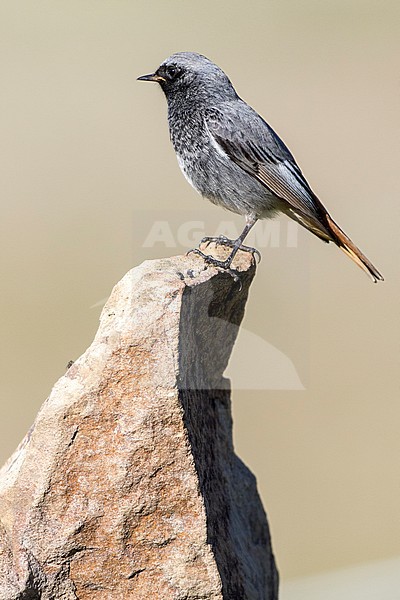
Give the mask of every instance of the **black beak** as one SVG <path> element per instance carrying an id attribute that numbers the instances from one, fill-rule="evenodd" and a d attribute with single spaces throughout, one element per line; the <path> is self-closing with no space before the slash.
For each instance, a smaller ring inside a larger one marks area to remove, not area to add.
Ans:
<path id="1" fill-rule="evenodd" d="M 161 81 L 165 82 L 165 79 L 155 73 L 152 74 L 144 75 L 137 78 L 137 80 L 144 81 L 161 82 Z"/>

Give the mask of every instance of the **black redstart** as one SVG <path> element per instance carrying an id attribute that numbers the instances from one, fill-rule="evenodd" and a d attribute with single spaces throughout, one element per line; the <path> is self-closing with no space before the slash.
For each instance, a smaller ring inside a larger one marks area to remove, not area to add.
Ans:
<path id="1" fill-rule="evenodd" d="M 232 246 L 230 256 L 224 261 L 219 261 L 196 250 L 207 262 L 229 270 L 233 259 L 239 248 L 250 249 L 242 245 L 246 236 L 258 219 L 272 217 L 275 213 L 283 212 L 326 242 L 333 242 L 360 266 L 374 281 L 383 280 L 382 275 L 333 220 L 323 205 L 311 189 L 288 148 L 263 118 L 239 97 L 225 73 L 207 58 L 197 53 L 183 52 L 174 54 L 165 60 L 155 73 L 138 77 L 143 81 L 153 81 L 159 83 L 167 99 L 170 136 L 175 150 L 180 168 L 188 181 L 201 195 L 231 211 L 245 216 L 246 224 L 239 238 L 233 241 L 223 238 L 204 238 Z"/>

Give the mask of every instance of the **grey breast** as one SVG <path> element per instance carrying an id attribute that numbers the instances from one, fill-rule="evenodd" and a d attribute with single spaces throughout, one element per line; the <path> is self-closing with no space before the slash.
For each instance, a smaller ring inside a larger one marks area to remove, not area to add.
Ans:
<path id="1" fill-rule="evenodd" d="M 258 216 L 267 216 L 273 209 L 274 198 L 263 185 L 246 173 L 230 159 L 218 144 L 208 130 L 202 111 L 197 109 L 178 111 L 172 105 L 168 112 L 168 117 L 171 140 L 175 150 L 180 168 L 188 181 L 201 195 L 207 198 L 212 202 L 236 213 L 244 215 L 254 213 Z"/>

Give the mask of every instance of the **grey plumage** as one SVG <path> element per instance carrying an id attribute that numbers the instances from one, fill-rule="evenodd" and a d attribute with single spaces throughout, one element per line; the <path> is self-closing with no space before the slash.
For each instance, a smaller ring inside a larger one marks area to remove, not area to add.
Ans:
<path id="1" fill-rule="evenodd" d="M 184 52 L 172 55 L 164 61 L 155 73 L 140 77 L 139 80 L 158 81 L 165 94 L 168 105 L 168 119 L 171 139 L 180 166 L 186 178 L 199 193 L 214 203 L 246 217 L 246 226 L 242 234 L 234 244 L 228 260 L 219 265 L 229 269 L 233 258 L 248 232 L 258 219 L 271 217 L 279 211 L 288 215 L 326 242 L 334 242 L 376 281 L 384 279 L 379 272 L 335 223 L 308 184 L 289 149 L 262 117 L 239 97 L 225 73 L 207 58 L 195 53 Z"/>

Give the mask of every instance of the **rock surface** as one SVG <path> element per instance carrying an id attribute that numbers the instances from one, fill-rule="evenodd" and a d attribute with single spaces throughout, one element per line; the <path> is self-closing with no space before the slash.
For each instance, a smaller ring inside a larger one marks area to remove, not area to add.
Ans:
<path id="1" fill-rule="evenodd" d="M 100 327 L 91 346 L 55 385 L 25 439 L 0 472 L 0 600 L 61 599 L 212 600 L 276 600 L 278 581 L 265 514 L 257 493 L 255 478 L 233 452 L 229 382 L 222 378 L 243 316 L 248 290 L 255 271 L 250 255 L 240 252 L 234 264 L 240 273 L 242 288 L 227 274 L 204 266 L 201 258 L 194 256 L 148 261 L 133 269 L 116 285 L 102 313 Z M 225 249 L 212 250 L 221 256 Z"/>

